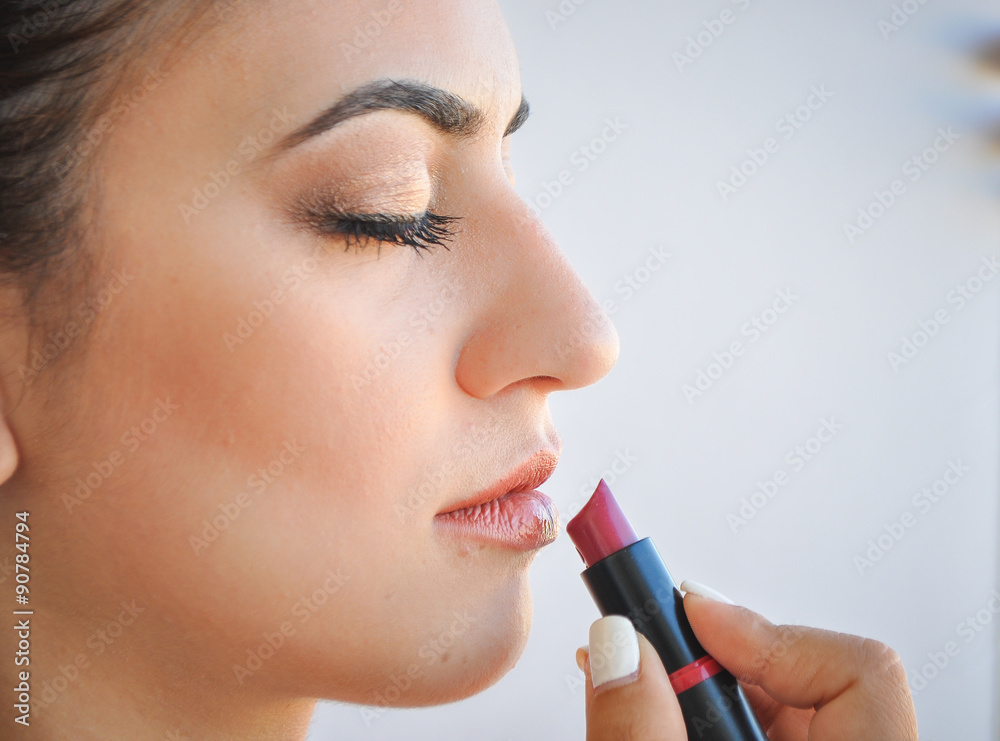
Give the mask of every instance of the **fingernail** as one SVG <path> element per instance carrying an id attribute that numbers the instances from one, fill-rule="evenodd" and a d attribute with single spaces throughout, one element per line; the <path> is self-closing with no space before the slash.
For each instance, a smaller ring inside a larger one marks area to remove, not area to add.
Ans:
<path id="1" fill-rule="evenodd" d="M 698 595 L 713 600 L 729 604 L 734 606 L 735 603 L 720 593 L 702 584 L 693 581 L 683 580 L 679 587 L 681 591 Z"/>
<path id="2" fill-rule="evenodd" d="M 637 635 L 631 621 L 623 616 L 612 615 L 603 617 L 592 624 L 589 634 L 589 656 L 592 680 L 595 690 L 604 686 L 616 686 L 630 683 L 637 678 L 639 666 L 639 648 Z"/>
<path id="3" fill-rule="evenodd" d="M 585 671 L 585 663 L 587 659 L 589 651 L 587 647 L 581 647 L 577 649 L 575 659 L 576 657 L 576 662 L 580 671 Z"/>

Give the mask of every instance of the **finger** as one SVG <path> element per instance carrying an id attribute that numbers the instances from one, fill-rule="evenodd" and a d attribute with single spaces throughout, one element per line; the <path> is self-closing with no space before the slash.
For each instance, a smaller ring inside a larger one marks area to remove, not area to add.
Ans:
<path id="1" fill-rule="evenodd" d="M 807 741 L 810 724 L 815 713 L 813 709 L 801 709 L 788 706 L 773 700 L 762 688 L 740 682 L 741 687 L 771 741 Z"/>
<path id="2" fill-rule="evenodd" d="M 770 697 L 764 690 L 757 686 L 740 682 L 740 686 L 752 707 L 758 719 L 765 730 L 771 727 L 781 710 L 788 707 Z"/>
<path id="3" fill-rule="evenodd" d="M 771 697 L 782 703 L 804 708 L 825 704 L 841 694 L 866 671 L 875 667 L 866 664 L 861 646 L 863 640 L 855 636 L 799 626 L 775 625 L 756 613 L 744 607 L 730 605 L 689 592 L 684 599 L 686 613 L 699 642 L 707 651 L 740 680 L 762 687 Z"/>
<path id="4" fill-rule="evenodd" d="M 742 681 L 759 686 L 778 702 L 798 708 L 814 708 L 818 711 L 840 698 L 829 712 L 816 712 L 811 733 L 818 734 L 817 728 L 830 724 L 826 731 L 831 736 L 813 735 L 814 739 L 840 737 L 894 739 L 916 738 L 915 712 L 900 659 L 892 649 L 876 641 L 848 634 L 799 626 L 775 625 L 751 610 L 700 596 L 689 591 L 684 600 L 686 613 L 699 642 L 721 664 Z"/>
<path id="5" fill-rule="evenodd" d="M 589 651 L 582 657 L 586 683 L 587 741 L 687 741 L 687 734 L 680 708 L 661 661 L 652 646 L 644 636 L 637 634 L 629 619 L 619 616 L 605 616 L 591 625 Z"/>

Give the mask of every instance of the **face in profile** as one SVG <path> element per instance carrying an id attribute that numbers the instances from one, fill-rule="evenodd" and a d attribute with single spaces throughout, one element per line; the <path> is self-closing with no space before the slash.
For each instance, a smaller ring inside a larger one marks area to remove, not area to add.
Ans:
<path id="1" fill-rule="evenodd" d="M 36 545 L 38 614 L 51 660 L 38 656 L 39 680 L 82 651 L 90 662 L 83 675 L 37 714 L 85 713 L 86 699 L 114 695 L 140 706 L 154 697 L 187 696 L 189 719 L 255 698 L 322 698 L 413 706 L 457 700 L 490 686 L 511 668 L 525 645 L 531 612 L 527 570 L 536 551 L 555 537 L 559 519 L 539 497 L 448 516 L 488 489 L 524 483 L 507 476 L 527 462 L 536 482 L 550 472 L 562 446 L 546 405 L 549 393 L 593 384 L 615 364 L 618 346 L 614 330 L 553 239 L 515 190 L 509 150 L 526 115 L 516 54 L 497 7 L 490 1 L 392 2 L 366 9 L 346 3 L 217 4 L 205 29 L 168 65 L 150 65 L 144 86 L 83 161 L 99 185 L 95 227 L 86 246 L 94 258 L 83 350 L 21 381 L 8 351 L 6 399 L 22 398 L 7 416 L 20 461 L 4 492 L 4 518 L 29 509 Z M 134 610 L 99 653 L 91 637 L 123 615 L 123 602 Z"/>

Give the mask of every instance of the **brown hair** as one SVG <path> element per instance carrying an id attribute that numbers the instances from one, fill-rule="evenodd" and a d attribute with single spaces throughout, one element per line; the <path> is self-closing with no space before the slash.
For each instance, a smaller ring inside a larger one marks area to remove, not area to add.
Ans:
<path id="1" fill-rule="evenodd" d="M 72 299 L 86 293 L 89 279 L 102 258 L 83 248 L 92 229 L 100 184 L 94 176 L 102 142 L 113 133 L 115 117 L 125 115 L 164 76 L 155 65 L 164 64 L 209 5 L 205 2 L 122 0 L 4 0 L 0 5 L 0 286 L 15 286 L 19 317 L 27 321 L 32 336 L 59 328 L 60 315 Z"/>

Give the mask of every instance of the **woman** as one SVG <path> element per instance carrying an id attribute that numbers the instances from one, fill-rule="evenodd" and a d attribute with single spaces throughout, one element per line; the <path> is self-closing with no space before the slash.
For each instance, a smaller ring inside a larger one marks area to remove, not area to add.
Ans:
<path id="1" fill-rule="evenodd" d="M 615 330 L 531 210 L 516 194 L 508 158 L 511 136 L 527 117 L 514 50 L 496 6 L 487 0 L 381 4 L 47 0 L 4 4 L 0 121 L 0 246 L 4 269 L 0 449 L 4 556 L 31 569 L 18 603 L 28 627 L 4 638 L 11 657 L 28 640 L 27 663 L 2 662 L 4 687 L 28 687 L 30 712 L 18 711 L 4 737 L 50 739 L 292 739 L 304 737 L 316 698 L 411 707 L 459 700 L 494 684 L 520 656 L 530 624 L 529 563 L 559 529 L 550 500 L 531 491 L 496 501 L 504 492 L 535 487 L 551 474 L 561 447 L 547 410 L 547 394 L 594 384 L 614 365 L 619 347 Z M 878 643 L 821 631 L 788 632 L 722 602 L 689 596 L 684 604 L 704 646 L 744 681 L 774 739 L 916 739 L 913 710 L 899 658 Z M 640 661 L 587 681 L 588 738 L 684 739 L 683 724 L 660 663 L 635 632 Z"/>

